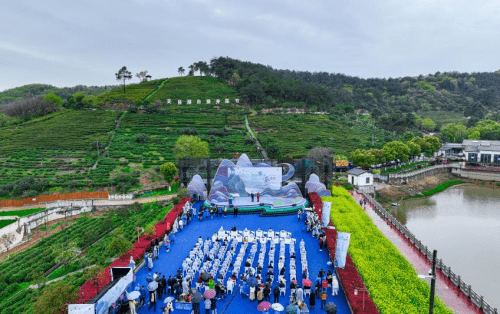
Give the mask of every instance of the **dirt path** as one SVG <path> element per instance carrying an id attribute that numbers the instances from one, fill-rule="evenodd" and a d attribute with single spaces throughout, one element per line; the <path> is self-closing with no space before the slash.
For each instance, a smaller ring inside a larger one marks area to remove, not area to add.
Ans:
<path id="1" fill-rule="evenodd" d="M 429 270 L 432 266 L 431 262 L 411 243 L 395 228 L 387 223 L 378 216 L 369 202 L 364 208 L 367 214 L 378 228 L 398 249 L 403 256 L 411 263 L 418 273 L 427 275 Z M 483 313 L 478 307 L 473 304 L 471 300 L 467 297 L 438 269 L 437 271 L 436 292 L 442 301 L 456 313 L 472 314 L 476 313 L 478 314 Z M 363 196 L 355 191 L 353 196 L 358 203 Z"/>
<path id="2" fill-rule="evenodd" d="M 267 152 L 265 151 L 258 140 L 255 136 L 252 130 L 249 125 L 249 121 L 248 120 L 247 115 L 245 115 L 245 122 L 247 130 L 248 130 L 251 135 L 253 139 L 255 139 L 257 147 L 258 147 L 260 152 L 261 152 L 263 157 L 267 160 L 268 158 Z"/>

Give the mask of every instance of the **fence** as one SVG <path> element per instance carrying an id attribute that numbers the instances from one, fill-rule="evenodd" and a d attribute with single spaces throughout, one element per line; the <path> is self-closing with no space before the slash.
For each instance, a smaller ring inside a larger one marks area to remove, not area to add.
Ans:
<path id="1" fill-rule="evenodd" d="M 49 195 L 40 195 L 36 197 L 30 198 L 25 198 L 21 200 L 0 200 L 0 207 L 18 207 L 26 205 L 33 204 L 52 202 L 60 200 L 71 200 L 92 199 L 107 199 L 109 194 L 106 190 L 105 192 L 80 192 L 59 194 Z"/>
<path id="2" fill-rule="evenodd" d="M 487 303 L 482 296 L 478 295 L 476 292 L 472 290 L 471 286 L 462 281 L 460 276 L 451 271 L 451 267 L 447 266 L 443 263 L 442 259 L 438 259 L 436 265 L 446 277 L 450 279 L 453 284 L 458 287 L 463 294 L 470 298 L 472 302 L 482 310 L 485 314 L 498 314 L 498 310 Z M 404 235 L 418 250 L 426 256 L 429 261 L 432 261 L 432 251 L 419 240 L 403 225 L 380 205 L 375 199 L 368 195 L 361 192 L 364 196 L 374 207 L 377 214 L 386 219 Z"/>

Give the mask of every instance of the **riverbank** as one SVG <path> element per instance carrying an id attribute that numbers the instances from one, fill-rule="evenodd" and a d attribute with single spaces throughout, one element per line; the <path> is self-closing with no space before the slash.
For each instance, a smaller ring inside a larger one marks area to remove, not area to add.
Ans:
<path id="1" fill-rule="evenodd" d="M 466 184 L 496 188 L 500 189 L 500 186 L 498 182 L 479 180 L 459 178 L 450 174 L 445 173 L 426 177 L 424 179 L 407 184 L 401 185 L 387 185 L 385 188 L 378 190 L 376 198 L 378 202 L 384 205 L 394 202 L 398 202 L 409 199 L 429 197 L 445 190 L 450 187 L 462 184 Z"/>

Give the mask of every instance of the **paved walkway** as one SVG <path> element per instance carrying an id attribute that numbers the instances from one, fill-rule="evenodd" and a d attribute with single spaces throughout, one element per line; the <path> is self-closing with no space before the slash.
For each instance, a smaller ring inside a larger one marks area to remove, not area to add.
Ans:
<path id="1" fill-rule="evenodd" d="M 247 129 L 251 135 L 252 138 L 255 139 L 257 147 L 258 147 L 260 152 L 261 152 L 263 157 L 264 157 L 267 161 L 268 157 L 267 153 L 261 145 L 257 138 L 255 136 L 251 128 L 250 128 L 248 119 L 246 115 L 245 116 L 245 121 Z"/>
<path id="2" fill-rule="evenodd" d="M 371 205 L 368 203 L 364 208 L 368 216 L 372 219 L 374 223 L 385 236 L 391 241 L 413 266 L 419 274 L 427 275 L 432 266 L 431 262 L 393 226 L 387 223 L 376 213 Z M 473 304 L 471 300 L 462 293 L 438 268 L 437 272 L 436 291 L 442 301 L 456 313 L 465 314 L 483 313 L 478 307 Z M 358 203 L 360 199 L 365 197 L 354 191 L 354 197 Z M 430 280 L 426 281 L 430 284 Z"/>
<path id="3" fill-rule="evenodd" d="M 136 203 L 146 203 L 158 201 L 166 201 L 178 195 L 176 194 L 167 194 L 169 195 L 164 195 L 148 197 L 132 199 L 133 200 L 119 200 L 97 199 L 94 200 L 94 205 L 99 206 L 125 205 L 130 205 Z M 33 204 L 28 206 L 14 207 L 0 207 L 0 211 L 7 211 L 24 210 L 28 209 L 44 207 L 44 204 Z"/>

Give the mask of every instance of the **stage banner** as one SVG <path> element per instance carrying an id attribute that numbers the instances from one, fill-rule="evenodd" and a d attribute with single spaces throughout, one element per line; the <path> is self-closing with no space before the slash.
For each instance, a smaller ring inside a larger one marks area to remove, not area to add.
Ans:
<path id="1" fill-rule="evenodd" d="M 346 261 L 346 257 L 348 250 L 350 238 L 351 233 L 338 232 L 336 244 L 335 261 L 335 267 L 337 267 L 343 269 L 345 266 Z"/>
<path id="2" fill-rule="evenodd" d="M 235 166 L 235 173 L 243 182 L 245 186 L 245 190 L 249 193 L 253 193 L 262 192 L 267 188 L 274 190 L 278 190 L 281 188 L 282 178 L 282 171 L 281 167 L 245 167 Z"/>
<path id="3" fill-rule="evenodd" d="M 323 202 L 322 215 L 322 225 L 323 227 L 327 227 L 329 223 L 330 219 L 330 214 L 332 202 Z"/>

